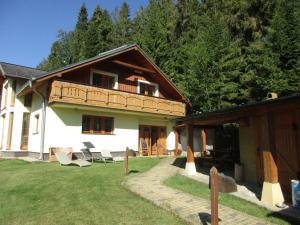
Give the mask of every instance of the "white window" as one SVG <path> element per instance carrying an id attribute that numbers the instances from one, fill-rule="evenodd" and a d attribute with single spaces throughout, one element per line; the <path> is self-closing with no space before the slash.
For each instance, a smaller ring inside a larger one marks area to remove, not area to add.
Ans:
<path id="1" fill-rule="evenodd" d="M 2 109 L 6 108 L 7 104 L 8 94 L 8 82 L 7 80 L 5 84 L 4 82 L 3 89 L 2 94 L 3 92 L 2 98 L 2 102 L 1 109 Z"/>
<path id="2" fill-rule="evenodd" d="M 37 114 L 34 116 L 35 120 L 35 129 L 33 133 L 36 134 L 40 133 L 39 132 L 39 124 L 40 118 L 39 114 Z"/>
<path id="3" fill-rule="evenodd" d="M 90 79 L 90 83 L 91 85 L 103 88 L 112 89 L 118 89 L 118 75 L 113 73 L 107 72 L 105 71 L 92 69 L 91 72 Z"/>
<path id="4" fill-rule="evenodd" d="M 158 84 L 147 81 L 142 80 L 138 80 L 138 81 L 137 93 L 139 94 L 151 96 L 159 97 L 159 89 Z"/>

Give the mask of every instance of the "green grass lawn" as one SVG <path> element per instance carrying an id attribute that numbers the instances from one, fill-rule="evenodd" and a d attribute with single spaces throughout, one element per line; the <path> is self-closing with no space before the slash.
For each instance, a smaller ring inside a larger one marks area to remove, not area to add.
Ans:
<path id="1" fill-rule="evenodd" d="M 64 224 L 103 224 L 107 225 L 112 224 L 152 224 L 185 224 L 181 219 L 132 193 L 124 188 L 121 183 L 125 180 L 123 163 L 110 163 L 106 164 L 100 163 L 94 163 L 91 167 L 81 168 L 73 166 L 61 166 L 57 163 L 32 163 L 16 160 L 0 160 L 0 224 Z M 160 159 L 156 158 L 132 158 L 129 162 L 129 170 L 142 172 L 150 168 L 158 163 Z"/>
<path id="2" fill-rule="evenodd" d="M 299 221 L 292 220 L 289 218 L 279 218 L 279 215 L 273 214 L 268 210 L 255 204 L 245 200 L 229 194 L 220 193 L 219 198 L 219 203 L 229 207 L 246 213 L 266 220 L 273 223 L 280 224 L 300 224 Z M 210 199 L 210 191 L 207 184 L 202 183 L 183 176 L 178 174 L 172 177 L 171 177 L 165 181 L 165 184 L 170 187 L 186 192 L 201 198 Z"/>

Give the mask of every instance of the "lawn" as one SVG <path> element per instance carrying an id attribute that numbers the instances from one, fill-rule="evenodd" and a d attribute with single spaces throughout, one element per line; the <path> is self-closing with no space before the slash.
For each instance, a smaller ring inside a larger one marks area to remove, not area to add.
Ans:
<path id="1" fill-rule="evenodd" d="M 300 221 L 296 221 L 289 218 L 279 218 L 279 215 L 273 213 L 265 208 L 259 206 L 255 204 L 245 200 L 229 194 L 220 193 L 219 198 L 219 203 L 229 207 L 263 219 L 273 223 L 280 224 L 299 224 Z M 207 184 L 202 183 L 183 176 L 178 174 L 174 175 L 176 176 L 171 177 L 165 181 L 165 184 L 170 187 L 186 192 L 201 198 L 210 199 L 210 191 Z"/>
<path id="2" fill-rule="evenodd" d="M 94 163 L 91 167 L 81 168 L 74 166 L 61 166 L 56 163 L 32 163 L 16 160 L 0 160 L 0 224 L 66 224 L 70 225 L 75 224 L 141 224 L 145 225 L 150 224 L 185 224 L 181 219 L 132 193 L 123 187 L 122 183 L 125 179 L 123 172 L 123 163 L 110 163 L 106 164 L 100 163 Z M 129 169 L 136 172 L 142 172 L 147 170 L 158 163 L 160 159 L 156 158 L 132 158 L 129 162 Z M 133 172 L 130 176 L 134 176 Z"/>

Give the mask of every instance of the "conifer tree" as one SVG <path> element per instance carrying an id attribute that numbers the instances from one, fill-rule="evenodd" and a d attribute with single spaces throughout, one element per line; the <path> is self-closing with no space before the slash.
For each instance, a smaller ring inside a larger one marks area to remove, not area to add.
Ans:
<path id="1" fill-rule="evenodd" d="M 80 9 L 76 25 L 73 35 L 72 46 L 72 62 L 77 62 L 84 59 L 84 52 L 85 39 L 86 33 L 88 29 L 88 15 L 87 10 L 85 4 L 83 4 Z"/>
<path id="2" fill-rule="evenodd" d="M 124 2 L 121 7 L 120 9 L 116 9 L 114 14 L 115 20 L 112 37 L 113 39 L 113 45 L 116 47 L 126 44 L 130 43 L 131 41 L 132 29 L 132 23 L 130 19 L 130 15 L 129 6 L 126 2 Z"/>
<path id="3" fill-rule="evenodd" d="M 99 5 L 97 5 L 95 9 L 91 19 L 89 23 L 85 41 L 84 56 L 85 58 L 89 58 L 94 56 L 102 52 L 109 50 L 112 46 L 112 39 L 111 35 L 113 26 L 112 21 L 110 16 L 106 10 L 101 9 Z"/>

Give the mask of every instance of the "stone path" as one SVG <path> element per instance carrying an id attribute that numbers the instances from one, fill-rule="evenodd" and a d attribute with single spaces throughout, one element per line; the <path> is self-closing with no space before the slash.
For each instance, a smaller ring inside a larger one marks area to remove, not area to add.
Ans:
<path id="1" fill-rule="evenodd" d="M 144 173 L 130 177 L 125 184 L 127 188 L 141 196 L 153 202 L 157 205 L 174 213 L 186 221 L 191 224 L 210 224 L 210 201 L 185 193 L 163 185 L 163 181 L 169 177 L 175 175 L 180 169 L 171 165 L 175 158 L 168 158 L 163 160 L 156 166 Z M 259 225 L 267 224 L 271 224 L 260 219 L 235 210 L 224 206 L 219 205 L 219 217 L 220 221 L 219 224 Z"/>

